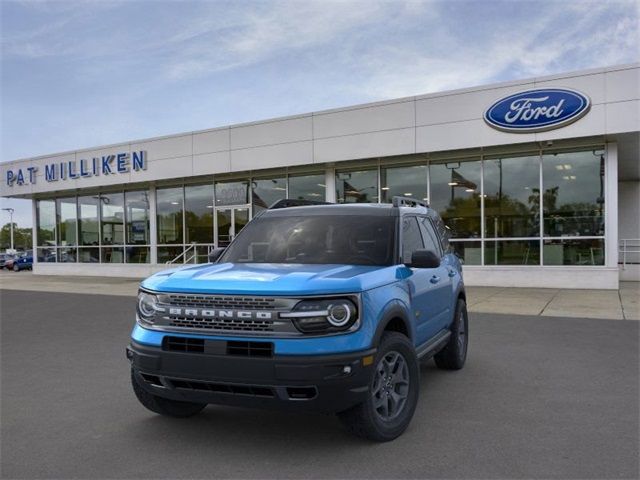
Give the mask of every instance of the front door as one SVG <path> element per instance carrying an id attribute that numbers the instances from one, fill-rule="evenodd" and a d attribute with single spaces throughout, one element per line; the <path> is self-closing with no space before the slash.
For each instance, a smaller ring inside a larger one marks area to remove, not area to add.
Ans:
<path id="1" fill-rule="evenodd" d="M 215 242 L 217 247 L 227 247 L 233 239 L 249 221 L 249 205 L 244 206 L 222 207 L 216 209 Z"/>

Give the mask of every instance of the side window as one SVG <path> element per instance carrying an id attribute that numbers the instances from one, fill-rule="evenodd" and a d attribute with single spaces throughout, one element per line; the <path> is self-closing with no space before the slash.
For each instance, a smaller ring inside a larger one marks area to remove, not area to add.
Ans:
<path id="1" fill-rule="evenodd" d="M 404 217 L 402 221 L 402 257 L 403 263 L 410 263 L 413 251 L 424 248 L 421 235 L 416 217 L 410 216 L 412 217 Z"/>
<path id="2" fill-rule="evenodd" d="M 434 251 L 438 256 L 442 256 L 442 250 L 441 245 L 432 223 L 428 218 L 424 217 L 420 217 L 419 221 L 420 227 L 424 241 L 425 249 Z"/>

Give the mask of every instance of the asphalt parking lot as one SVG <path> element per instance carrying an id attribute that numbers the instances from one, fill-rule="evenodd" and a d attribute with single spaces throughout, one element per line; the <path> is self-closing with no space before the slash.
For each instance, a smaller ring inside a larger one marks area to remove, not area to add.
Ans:
<path id="1" fill-rule="evenodd" d="M 470 326 L 471 341 L 468 364 L 462 372 L 439 372 L 430 361 L 422 367 L 421 399 L 414 419 L 406 434 L 390 444 L 372 444 L 350 436 L 333 417 L 279 413 L 210 406 L 199 416 L 182 421 L 153 415 L 138 404 L 129 386 L 129 368 L 123 351 L 132 325 L 135 298 L 128 297 L 1 290 L 0 294 L 1 332 L 1 465 L 3 478 L 499 478 L 639 478 L 639 322 L 485 314 L 472 314 Z"/>

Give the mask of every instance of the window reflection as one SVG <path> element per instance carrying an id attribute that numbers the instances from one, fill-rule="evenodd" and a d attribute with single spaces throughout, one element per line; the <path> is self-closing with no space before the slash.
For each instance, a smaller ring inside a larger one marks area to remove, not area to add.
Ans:
<path id="1" fill-rule="evenodd" d="M 480 190 L 481 162 L 477 161 L 454 162 L 439 164 L 432 164 L 429 171 L 430 175 L 431 191 L 430 204 L 441 216 L 447 225 L 452 231 L 452 238 L 479 238 L 481 234 L 481 194 Z"/>
<path id="2" fill-rule="evenodd" d="M 543 200 L 544 216 L 544 236 L 589 236 L 604 235 L 604 156 L 602 151 L 587 151 L 581 152 L 547 154 L 543 155 L 543 178 L 544 196 Z"/>
<path id="3" fill-rule="evenodd" d="M 451 247 L 457 256 L 462 259 L 465 265 L 481 265 L 481 241 L 451 241 L 450 243 Z"/>
<path id="4" fill-rule="evenodd" d="M 76 197 L 72 197 L 70 198 L 63 198 L 57 199 L 57 210 L 58 243 L 59 246 L 72 246 L 76 245 L 77 214 Z"/>
<path id="5" fill-rule="evenodd" d="M 37 244 L 40 246 L 52 246 L 56 244 L 55 234 L 56 224 L 56 206 L 54 200 L 39 200 L 37 203 Z"/>
<path id="6" fill-rule="evenodd" d="M 582 239 L 568 238 L 570 239 L 545 240 L 543 248 L 543 265 L 604 265 L 604 239 Z"/>
<path id="7" fill-rule="evenodd" d="M 378 203 L 378 179 L 377 170 L 364 170 L 362 171 L 340 172 L 336 173 L 336 190 L 338 203 Z"/>
<path id="8" fill-rule="evenodd" d="M 324 201 L 326 196 L 325 174 L 313 174 L 311 175 L 304 175 L 288 176 L 289 187 L 288 198 L 309 200 Z"/>
<path id="9" fill-rule="evenodd" d="M 98 246 L 100 238 L 99 235 L 98 212 L 98 205 L 99 197 L 97 196 L 86 196 L 78 197 L 78 203 L 79 217 L 78 221 L 79 245 L 90 246 Z"/>
<path id="10" fill-rule="evenodd" d="M 511 158 L 501 158 L 485 160 L 484 167 L 485 221 L 486 238 L 514 237 L 532 237 L 540 235 L 539 155 Z"/>
<path id="11" fill-rule="evenodd" d="M 185 186 L 185 203 L 186 243 L 213 243 L 213 184 L 204 184 L 206 185 L 189 186 Z"/>
<path id="12" fill-rule="evenodd" d="M 427 201 L 427 184 L 428 182 L 426 165 L 416 165 L 412 166 L 385 168 L 381 168 L 381 189 L 382 203 L 391 203 L 394 196 L 404 196 Z"/>
<path id="13" fill-rule="evenodd" d="M 157 190 L 157 232 L 159 244 L 183 244 L 183 191 L 182 187 L 175 187 L 173 188 L 165 188 Z"/>
<path id="14" fill-rule="evenodd" d="M 252 202 L 254 210 L 254 215 L 258 212 L 266 209 L 277 201 L 286 198 L 286 178 L 270 178 L 268 179 L 254 179 L 252 182 Z"/>
<path id="15" fill-rule="evenodd" d="M 249 181 L 235 181 L 233 182 L 219 182 L 215 184 L 215 196 L 216 206 L 243 205 L 249 203 L 248 197 Z"/>
<path id="16" fill-rule="evenodd" d="M 111 194 L 105 194 L 100 196 L 101 211 L 102 241 L 102 245 L 122 245 L 124 242 L 124 197 L 123 193 L 115 193 Z"/>
<path id="17" fill-rule="evenodd" d="M 126 232 L 126 244 L 138 244 L 142 245 L 150 243 L 149 208 L 149 196 L 147 191 L 127 191 L 125 194 Z"/>
<path id="18" fill-rule="evenodd" d="M 485 265 L 540 265 L 540 243 L 538 238 L 533 240 L 507 241 L 485 241 Z"/>

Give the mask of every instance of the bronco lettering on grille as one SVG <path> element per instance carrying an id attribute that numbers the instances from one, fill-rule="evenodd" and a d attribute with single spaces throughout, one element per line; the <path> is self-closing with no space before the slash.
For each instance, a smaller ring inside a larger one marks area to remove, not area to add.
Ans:
<path id="1" fill-rule="evenodd" d="M 265 311 L 224 310 L 212 309 L 177 308 L 172 306 L 169 310 L 169 314 L 174 316 L 187 317 L 214 318 L 244 319 L 269 320 L 273 318 L 273 312 Z"/>

